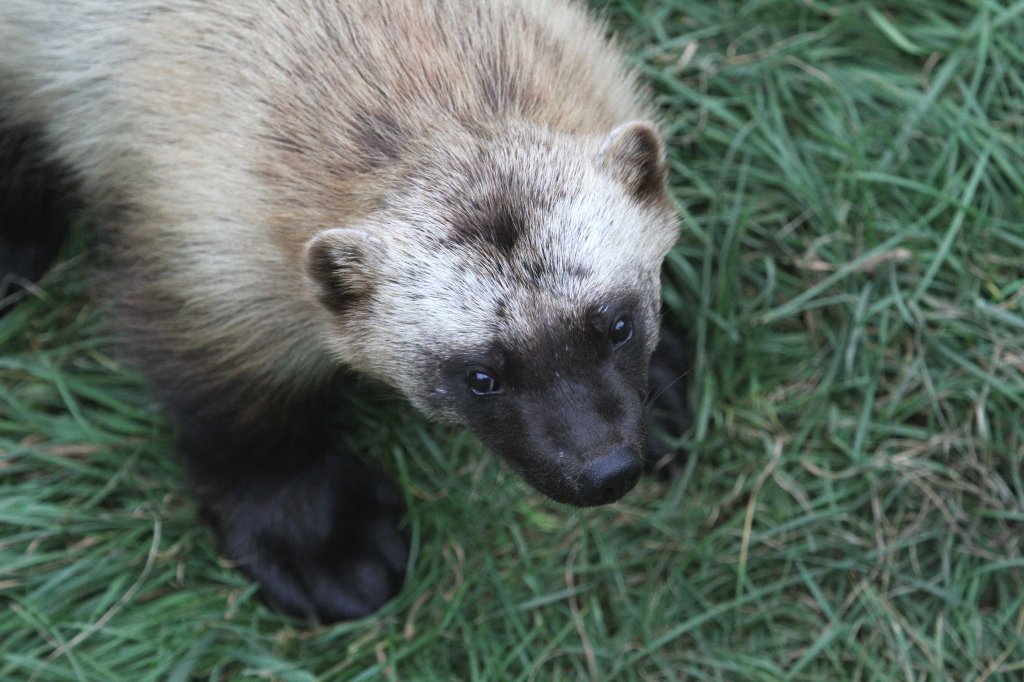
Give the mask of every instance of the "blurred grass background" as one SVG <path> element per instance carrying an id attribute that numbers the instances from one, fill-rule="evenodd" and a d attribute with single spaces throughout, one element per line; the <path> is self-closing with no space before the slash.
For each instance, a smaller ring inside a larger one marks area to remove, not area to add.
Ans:
<path id="1" fill-rule="evenodd" d="M 414 549 L 409 581 L 398 598 L 372 619 L 326 628 L 308 627 L 265 609 L 241 574 L 219 562 L 209 532 L 198 524 L 173 453 L 173 435 L 139 377 L 118 363 L 101 310 L 87 300 L 87 253 L 79 245 L 44 283 L 45 297 L 26 301 L 0 323 L 0 680 L 578 680 L 1018 680 L 1024 673 L 1024 2 L 1005 0 L 828 1 L 610 0 L 595 3 L 633 52 L 660 105 L 670 148 L 673 187 L 688 229 L 665 266 L 665 310 L 671 323 L 687 330 L 696 350 L 692 381 L 697 423 L 684 445 L 690 454 L 682 475 L 669 485 L 649 480 L 614 507 L 577 511 L 542 499 L 466 435 L 428 424 L 401 403 L 353 400 L 351 446 L 383 462 L 407 490 Z"/>

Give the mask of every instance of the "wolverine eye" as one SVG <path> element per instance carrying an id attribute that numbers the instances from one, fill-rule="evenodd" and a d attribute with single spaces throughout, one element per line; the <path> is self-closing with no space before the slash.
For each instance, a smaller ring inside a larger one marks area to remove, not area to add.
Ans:
<path id="1" fill-rule="evenodd" d="M 503 390 L 501 384 L 497 377 L 485 371 L 479 370 L 470 370 L 466 376 L 467 384 L 472 393 L 478 396 L 486 396 L 500 394 Z"/>
<path id="2" fill-rule="evenodd" d="M 627 316 L 623 316 L 616 319 L 611 325 L 609 329 L 609 337 L 614 348 L 620 347 L 630 340 L 633 334 L 633 327 L 631 319 Z"/>

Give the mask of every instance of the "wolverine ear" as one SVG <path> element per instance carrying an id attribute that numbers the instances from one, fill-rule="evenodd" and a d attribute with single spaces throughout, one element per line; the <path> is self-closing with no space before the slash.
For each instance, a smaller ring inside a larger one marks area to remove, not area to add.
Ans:
<path id="1" fill-rule="evenodd" d="M 340 228 L 323 231 L 311 239 L 306 245 L 304 257 L 306 273 L 313 286 L 318 299 L 326 308 L 339 315 L 348 312 L 366 302 L 372 293 L 377 269 L 385 253 L 385 246 L 382 241 L 360 229 Z"/>
<path id="2" fill-rule="evenodd" d="M 630 195 L 641 201 L 656 200 L 665 196 L 666 168 L 664 147 L 660 135 L 650 123 L 643 121 L 632 121 L 619 126 L 612 131 L 602 145 L 597 157 L 597 165 L 625 186 Z"/>

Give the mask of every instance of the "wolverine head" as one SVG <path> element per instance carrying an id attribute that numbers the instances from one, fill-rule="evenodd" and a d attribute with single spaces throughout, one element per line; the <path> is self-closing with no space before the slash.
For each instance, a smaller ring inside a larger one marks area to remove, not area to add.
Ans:
<path id="1" fill-rule="evenodd" d="M 633 487 L 640 473 L 646 440 L 644 409 L 648 363 L 658 339 L 661 261 L 677 237 L 678 225 L 665 188 L 664 155 L 660 138 L 650 124 L 633 121 L 602 136 L 570 135 L 524 126 L 504 126 L 500 131 L 466 130 L 423 140 L 385 203 L 357 225 L 326 231 L 311 239 L 304 256 L 311 289 L 328 314 L 328 341 L 342 361 L 395 387 L 428 415 L 466 426 L 541 491 L 559 501 L 582 506 L 612 503 Z"/>

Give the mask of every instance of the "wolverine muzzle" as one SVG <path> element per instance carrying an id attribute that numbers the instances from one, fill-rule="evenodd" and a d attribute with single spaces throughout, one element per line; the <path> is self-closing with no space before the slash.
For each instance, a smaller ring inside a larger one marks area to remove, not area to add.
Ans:
<path id="1" fill-rule="evenodd" d="M 626 447 L 619 447 L 591 460 L 584 465 L 580 479 L 580 486 L 583 497 L 588 505 L 603 505 L 616 501 L 635 486 L 641 473 L 640 459 Z"/>

